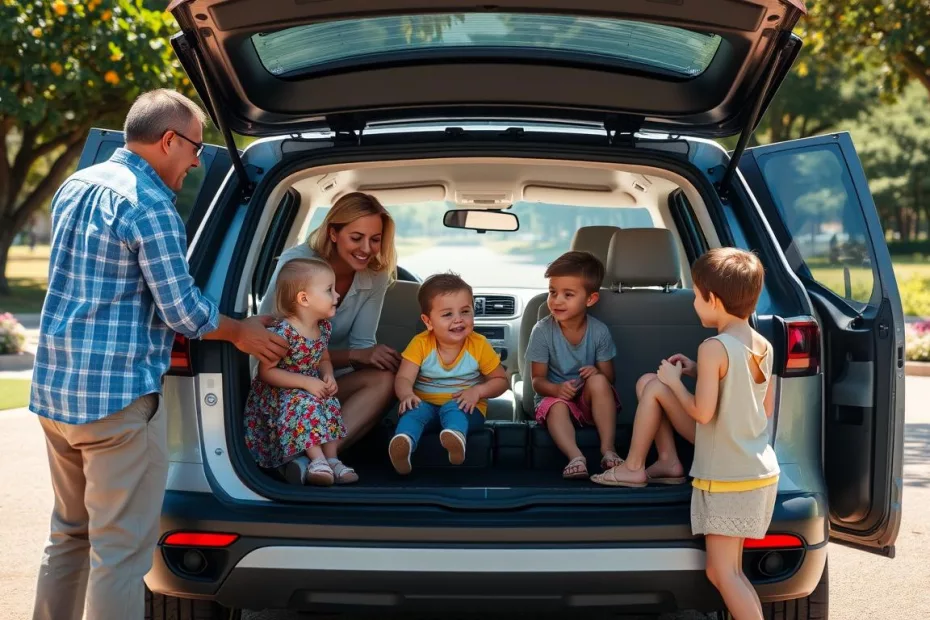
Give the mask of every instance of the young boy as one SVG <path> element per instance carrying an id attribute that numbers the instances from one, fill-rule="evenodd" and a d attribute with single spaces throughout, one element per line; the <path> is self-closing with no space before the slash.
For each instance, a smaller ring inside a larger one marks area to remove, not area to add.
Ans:
<path id="1" fill-rule="evenodd" d="M 776 497 L 779 467 L 767 434 L 767 422 L 774 409 L 771 344 L 748 324 L 763 286 L 764 269 L 755 254 L 732 248 L 720 248 L 709 251 L 695 262 L 691 270 L 695 293 L 694 306 L 703 326 L 716 329 L 718 334 L 700 345 L 696 364 L 681 353 L 661 362 L 656 377 L 644 376 L 640 401 L 636 412 L 630 450 L 627 459 L 612 470 L 593 477 L 593 481 L 610 486 L 643 487 L 650 481 L 644 462 L 651 442 L 656 439 L 664 475 L 682 474 L 671 433 L 671 426 L 695 444 L 691 512 L 692 534 L 706 536 L 707 576 L 720 592 L 733 618 L 762 618 L 762 608 L 756 593 L 741 569 L 742 550 L 745 538 L 763 539 L 770 524 Z M 693 396 L 681 382 L 682 373 L 697 377 Z M 671 452 L 662 463 L 663 442 Z"/>
<path id="2" fill-rule="evenodd" d="M 596 318 L 588 316 L 587 312 L 599 299 L 599 289 L 605 273 L 604 265 L 589 252 L 572 251 L 562 255 L 549 266 L 545 274 L 549 281 L 548 308 L 551 314 L 538 322 L 534 327 L 527 346 L 526 359 L 531 365 L 532 383 L 536 396 L 536 421 L 547 427 L 556 445 L 570 461 L 561 474 L 567 479 L 585 479 L 589 477 L 586 460 L 576 442 L 575 425 L 594 425 L 600 437 L 603 469 L 610 469 L 621 462 L 614 447 L 619 400 L 613 386 L 616 349 L 608 328 Z"/>
<path id="3" fill-rule="evenodd" d="M 395 380 L 395 391 L 400 403 L 400 418 L 395 435 L 389 445 L 389 454 L 395 470 L 402 475 L 409 474 L 412 468 L 410 458 L 423 432 L 431 427 L 441 426 L 440 439 L 442 446 L 448 451 L 450 463 L 458 465 L 464 462 L 467 433 L 483 425 L 487 407 L 486 399 L 502 395 L 508 386 L 506 373 L 500 363 L 500 359 L 483 335 L 474 333 L 474 301 L 471 287 L 457 275 L 449 273 L 430 276 L 419 288 L 418 299 L 427 331 L 415 336 L 403 353 L 401 365 Z"/>

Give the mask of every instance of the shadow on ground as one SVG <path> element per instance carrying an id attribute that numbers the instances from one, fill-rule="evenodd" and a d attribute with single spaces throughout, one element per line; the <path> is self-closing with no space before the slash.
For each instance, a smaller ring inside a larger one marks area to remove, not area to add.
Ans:
<path id="1" fill-rule="evenodd" d="M 904 464 L 906 469 L 904 478 L 905 486 L 913 486 L 925 488 L 930 488 L 930 424 L 906 424 L 905 429 L 904 456 Z"/>

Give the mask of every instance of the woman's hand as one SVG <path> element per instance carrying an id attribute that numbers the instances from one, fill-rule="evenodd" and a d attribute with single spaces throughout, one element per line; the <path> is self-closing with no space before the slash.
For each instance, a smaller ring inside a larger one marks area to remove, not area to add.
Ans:
<path id="1" fill-rule="evenodd" d="M 697 366 L 695 362 L 683 354 L 675 354 L 666 360 L 671 364 L 675 364 L 680 363 L 682 367 L 682 374 L 688 376 L 693 377 L 697 377 Z"/>
<path id="2" fill-rule="evenodd" d="M 572 401 L 577 395 L 580 385 L 574 381 L 569 381 L 559 384 L 557 398 L 567 401 Z"/>
<path id="3" fill-rule="evenodd" d="M 472 387 L 461 391 L 453 395 L 453 397 L 459 406 L 461 410 L 471 414 L 474 410 L 481 399 L 480 391 L 476 385 Z"/>
<path id="4" fill-rule="evenodd" d="M 335 397 L 338 391 L 338 385 L 335 378 L 332 374 L 324 374 L 321 378 L 323 382 L 326 387 L 326 397 L 329 398 Z"/>
<path id="5" fill-rule="evenodd" d="M 673 364 L 667 360 L 663 360 L 657 372 L 658 378 L 663 384 L 670 387 L 675 384 L 680 382 L 683 370 L 682 363 L 680 362 Z"/>
<path id="6" fill-rule="evenodd" d="M 329 389 L 323 380 L 312 377 L 306 377 L 305 385 L 304 389 L 317 398 L 324 399 L 329 397 L 328 390 Z"/>
<path id="7" fill-rule="evenodd" d="M 584 366 L 579 369 L 579 375 L 582 380 L 586 380 L 600 372 L 596 366 L 590 365 L 592 366 Z"/>
<path id="8" fill-rule="evenodd" d="M 398 400 L 400 400 L 398 412 L 401 415 L 418 407 L 422 400 L 414 394 L 410 394 Z"/>
<path id="9" fill-rule="evenodd" d="M 375 346 L 365 349 L 358 349 L 350 351 L 350 362 L 373 367 L 383 370 L 389 370 L 394 373 L 398 370 L 401 360 L 400 354 L 392 348 L 382 344 L 376 344 Z"/>

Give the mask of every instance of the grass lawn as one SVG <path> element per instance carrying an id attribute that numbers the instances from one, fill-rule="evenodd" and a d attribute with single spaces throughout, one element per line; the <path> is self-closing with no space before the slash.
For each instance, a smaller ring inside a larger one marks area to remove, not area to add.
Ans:
<path id="1" fill-rule="evenodd" d="M 0 411 L 10 409 L 25 407 L 28 405 L 31 381 L 27 379 L 0 379 Z"/>
<path id="2" fill-rule="evenodd" d="M 8 297 L 0 297 L 0 312 L 25 313 L 40 313 L 45 294 L 47 283 L 49 251 L 49 246 L 36 246 L 35 251 L 30 251 L 28 246 L 14 246 L 10 251 L 7 273 L 14 294 Z"/>

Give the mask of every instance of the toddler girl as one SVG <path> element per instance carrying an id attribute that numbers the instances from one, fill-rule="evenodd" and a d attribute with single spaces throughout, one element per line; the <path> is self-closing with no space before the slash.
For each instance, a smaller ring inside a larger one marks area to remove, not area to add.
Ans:
<path id="1" fill-rule="evenodd" d="M 279 272 L 276 294 L 277 308 L 284 318 L 269 328 L 289 343 L 289 353 L 274 366 L 261 362 L 252 384 L 245 411 L 245 434 L 247 447 L 259 465 L 268 468 L 283 468 L 286 479 L 292 483 L 326 486 L 356 482 L 358 477 L 355 471 L 341 463 L 337 456 L 338 442 L 346 436 L 339 401 L 335 398 L 337 387 L 327 349 L 332 327 L 329 320 L 335 313 L 339 295 L 334 291 L 335 277 L 330 265 L 322 261 L 310 259 L 294 259 L 285 264 Z"/>

